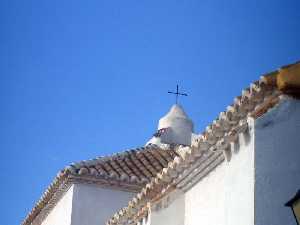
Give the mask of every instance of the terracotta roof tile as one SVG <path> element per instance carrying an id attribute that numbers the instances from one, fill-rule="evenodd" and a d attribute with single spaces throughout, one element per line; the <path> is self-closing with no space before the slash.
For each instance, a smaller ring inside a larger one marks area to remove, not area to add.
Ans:
<path id="1" fill-rule="evenodd" d="M 63 194 L 73 182 L 81 182 L 94 183 L 115 188 L 128 190 L 134 192 L 141 190 L 143 186 L 153 178 L 163 168 L 161 165 L 161 161 L 165 161 L 164 165 L 178 155 L 174 149 L 162 149 L 155 145 L 152 145 L 122 152 L 111 156 L 103 157 L 98 157 L 94 159 L 81 161 L 76 163 L 73 163 L 61 171 L 47 189 L 43 195 L 22 223 L 24 225 L 30 225 L 34 220 L 41 222 L 46 215 L 54 206 Z M 156 151 L 157 156 L 153 158 L 152 154 Z"/>
<path id="2" fill-rule="evenodd" d="M 174 149 L 164 150 L 154 145 L 143 148 L 127 151 L 107 157 L 101 157 L 72 164 L 60 172 L 45 192 L 33 209 L 28 215 L 22 224 L 28 225 L 37 218 L 41 220 L 46 214 L 43 209 L 51 210 L 63 193 L 70 185 L 74 181 L 78 182 L 97 183 L 111 187 L 125 188 L 132 191 L 140 191 L 135 198 L 130 201 L 127 206 L 114 215 L 108 224 L 118 224 L 129 219 L 135 221 L 133 217 L 147 214 L 143 210 L 148 202 L 152 200 L 171 191 L 177 186 L 181 188 L 193 185 L 193 174 L 191 174 L 192 168 L 200 177 L 203 176 L 225 159 L 224 156 L 219 152 L 227 148 L 230 142 L 236 140 L 239 133 L 244 132 L 247 128 L 246 118 L 249 116 L 256 117 L 261 116 L 278 103 L 280 94 L 292 94 L 299 98 L 300 82 L 300 64 L 299 62 L 262 76 L 260 80 L 251 84 L 250 87 L 242 91 L 242 95 L 235 98 L 233 104 L 227 107 L 226 112 L 221 112 L 218 118 L 194 141 L 190 150 L 179 155 Z M 210 154 L 206 154 L 207 150 Z"/>
<path id="3" fill-rule="evenodd" d="M 248 129 L 247 118 L 248 116 L 256 118 L 262 115 L 279 103 L 281 96 L 286 94 L 295 97 L 300 97 L 300 62 L 282 67 L 278 70 L 264 75 L 257 81 L 251 84 L 250 87 L 242 91 L 242 95 L 235 98 L 233 104 L 227 107 L 226 112 L 221 112 L 218 118 L 212 122 L 200 136 L 192 143 L 192 147 L 187 151 L 171 160 L 168 159 L 168 166 L 159 173 L 128 203 L 127 207 L 122 208 L 119 212 L 115 213 L 111 219 L 107 221 L 107 225 L 133 224 L 137 224 L 147 213 L 149 203 L 154 202 L 166 195 L 176 188 L 185 191 L 205 176 L 223 161 L 230 143 L 237 140 L 239 134 L 244 132 Z M 158 152 L 167 157 L 170 152 Z"/>

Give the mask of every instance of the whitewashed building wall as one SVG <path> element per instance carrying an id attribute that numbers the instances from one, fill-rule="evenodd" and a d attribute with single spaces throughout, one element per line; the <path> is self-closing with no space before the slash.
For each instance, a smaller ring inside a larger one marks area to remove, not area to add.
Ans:
<path id="1" fill-rule="evenodd" d="M 220 165 L 185 194 L 185 225 L 196 225 L 200 224 L 211 225 L 254 225 L 254 145 L 253 120 L 249 118 L 249 132 L 245 135 L 240 135 L 239 142 L 232 145 L 232 159 L 228 162 L 225 161 Z"/>
<path id="2" fill-rule="evenodd" d="M 284 207 L 285 203 L 293 196 L 300 187 L 300 101 L 291 99 L 283 100 L 280 104 L 264 115 L 256 120 L 248 119 L 249 128 L 247 134 L 240 134 L 238 142 L 231 145 L 232 156 L 230 160 L 222 163 L 193 187 L 185 193 L 181 194 L 166 207 L 163 207 L 159 210 L 152 210 L 148 218 L 143 224 L 152 225 L 197 225 L 201 224 L 210 225 L 294 225 L 295 221 L 289 208 Z M 106 189 L 92 185 L 74 184 L 57 204 L 41 225 L 103 225 L 114 213 L 127 204 L 135 194 L 129 192 Z"/>
<path id="3" fill-rule="evenodd" d="M 72 185 L 48 215 L 42 223 L 42 225 L 70 225 L 71 223 L 72 206 L 73 194 L 73 190 L 74 186 Z"/>
<path id="4" fill-rule="evenodd" d="M 58 202 L 45 219 L 41 225 L 105 225 L 105 222 L 118 210 L 123 207 L 127 205 L 128 201 L 131 200 L 134 195 L 134 193 L 124 191 L 101 188 L 95 185 L 77 184 L 73 184 L 69 189 L 64 195 Z"/>
<path id="5" fill-rule="evenodd" d="M 284 101 L 278 106 L 268 113 L 256 120 L 255 127 L 255 150 L 256 148 L 255 158 L 256 166 L 255 171 L 256 175 L 255 190 L 255 225 L 261 225 L 269 224 L 272 225 L 295 225 L 296 223 L 291 210 L 283 205 L 293 196 L 299 188 L 300 189 L 300 100 L 289 99 Z"/>
<path id="6" fill-rule="evenodd" d="M 149 218 L 149 224 L 154 225 L 169 225 L 167 224 L 174 225 L 184 225 L 185 209 L 185 200 L 184 195 L 180 195 L 180 196 L 170 203 L 168 206 L 157 211 L 152 210 L 150 215 Z"/>
<path id="7" fill-rule="evenodd" d="M 72 214 L 72 225 L 105 225 L 106 221 L 116 212 L 121 208 L 127 205 L 134 195 L 133 193 L 129 192 L 122 191 L 102 188 L 92 185 L 79 184 L 75 184 L 74 187 Z"/>
<path id="8" fill-rule="evenodd" d="M 151 225 L 164 225 L 173 224 L 196 225 L 200 224 L 211 225 L 264 225 L 268 224 L 275 225 L 295 225 L 295 220 L 290 209 L 283 205 L 296 193 L 300 186 L 300 101 L 289 98 L 281 100 L 280 104 L 261 117 L 255 120 L 250 118 L 248 119 L 249 129 L 248 133 L 239 136 L 239 142 L 232 145 L 232 156 L 229 162 L 225 161 L 189 190 L 182 196 L 180 201 L 172 204 L 167 208 L 155 213 Z M 184 212 L 184 218 L 180 217 L 182 212 Z"/>

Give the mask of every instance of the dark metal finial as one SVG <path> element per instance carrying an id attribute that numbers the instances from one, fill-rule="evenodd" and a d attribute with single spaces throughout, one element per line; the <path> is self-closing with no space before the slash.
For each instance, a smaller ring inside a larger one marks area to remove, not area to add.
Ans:
<path id="1" fill-rule="evenodd" d="M 177 84 L 176 88 L 176 92 L 168 91 L 168 93 L 173 94 L 177 95 L 176 96 L 176 105 L 178 102 L 178 97 L 179 95 L 184 96 L 189 96 L 185 93 L 180 93 L 179 91 L 179 87 Z"/>

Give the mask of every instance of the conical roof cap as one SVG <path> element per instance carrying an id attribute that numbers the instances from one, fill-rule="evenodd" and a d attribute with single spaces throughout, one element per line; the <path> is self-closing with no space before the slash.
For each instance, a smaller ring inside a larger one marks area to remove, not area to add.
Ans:
<path id="1" fill-rule="evenodd" d="M 174 144 L 190 146 L 191 145 L 191 141 L 193 129 L 193 123 L 191 119 L 190 120 L 181 105 L 175 104 L 171 108 L 167 114 L 159 120 L 158 129 L 157 133 L 154 136 L 147 144 L 151 143 L 154 144 Z"/>
<path id="2" fill-rule="evenodd" d="M 181 105 L 177 104 L 174 104 L 171 108 L 169 112 L 164 116 L 167 117 L 179 117 L 187 119 L 189 119 L 187 115 Z"/>
<path id="3" fill-rule="evenodd" d="M 167 114 L 159 120 L 158 130 L 159 129 L 170 127 L 172 127 L 176 129 L 184 127 L 189 127 L 190 130 L 193 131 L 193 124 L 192 120 L 188 117 L 184 110 L 182 106 L 178 104 L 174 104 L 176 105 L 173 105 Z"/>

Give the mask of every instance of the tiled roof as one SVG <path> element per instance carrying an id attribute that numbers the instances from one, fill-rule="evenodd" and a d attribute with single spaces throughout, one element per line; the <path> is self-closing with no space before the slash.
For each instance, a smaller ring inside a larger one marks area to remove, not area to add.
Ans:
<path id="1" fill-rule="evenodd" d="M 169 163 L 167 168 L 165 168 L 142 189 L 129 203 L 112 217 L 107 223 L 107 225 L 113 225 L 136 224 L 148 214 L 149 203 L 155 202 L 162 198 L 175 189 L 179 189 L 183 191 L 187 190 L 204 177 L 224 160 L 226 155 L 230 149 L 230 143 L 236 141 L 241 133 L 246 132 L 248 128 L 247 117 L 256 118 L 263 115 L 277 104 L 286 94 L 295 97 L 300 97 L 300 62 L 283 67 L 278 70 L 262 76 L 261 79 L 251 84 L 250 87 L 242 91 L 242 95 L 235 98 L 233 104 L 227 107 L 226 111 L 220 113 L 219 117 L 215 120 L 206 129 L 192 144 L 192 147 L 179 156 L 176 156 L 173 161 Z"/>
<path id="2" fill-rule="evenodd" d="M 127 183 L 142 184 L 148 183 L 152 177 L 155 177 L 157 173 L 161 171 L 177 154 L 174 150 L 166 150 L 162 149 L 155 145 L 150 145 L 148 146 L 115 154 L 111 156 L 107 157 L 101 157 L 90 160 L 82 161 L 78 163 L 75 163 L 65 169 L 70 171 L 72 175 L 78 176 L 91 176 L 106 179 L 119 181 Z"/>
<path id="3" fill-rule="evenodd" d="M 176 150 L 170 149 L 162 149 L 155 145 L 150 145 L 148 146 L 126 151 L 106 157 L 101 157 L 72 164 L 59 172 L 57 176 L 31 211 L 22 223 L 23 225 L 36 224 L 40 224 L 40 223 L 54 206 L 65 191 L 69 188 L 72 183 L 77 182 L 92 183 L 128 191 L 135 192 L 140 190 L 154 177 L 177 156 Z"/>

